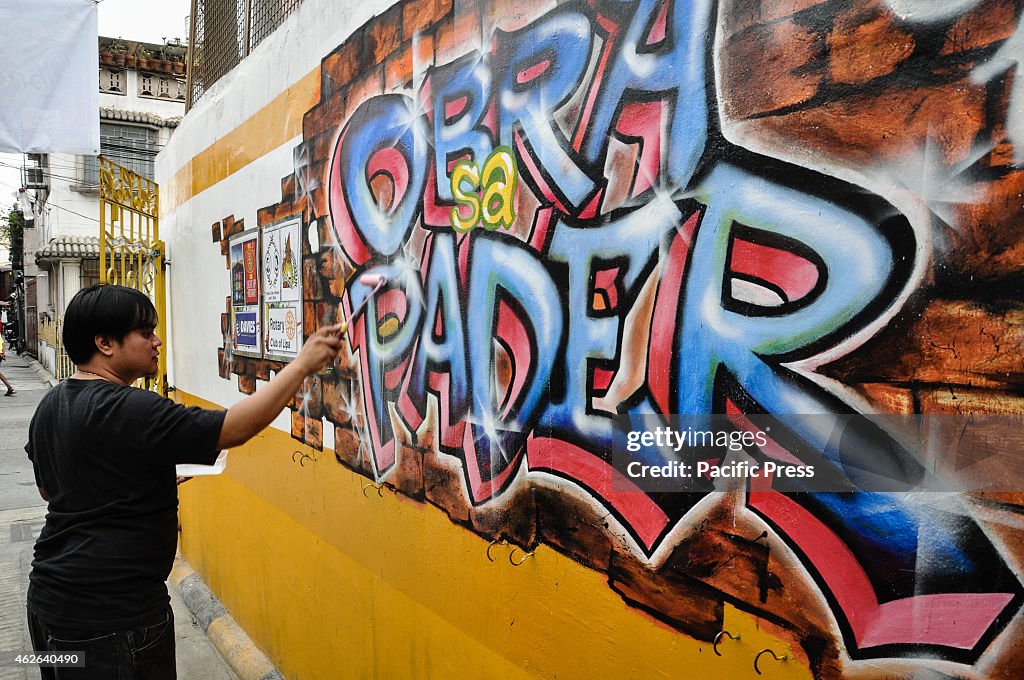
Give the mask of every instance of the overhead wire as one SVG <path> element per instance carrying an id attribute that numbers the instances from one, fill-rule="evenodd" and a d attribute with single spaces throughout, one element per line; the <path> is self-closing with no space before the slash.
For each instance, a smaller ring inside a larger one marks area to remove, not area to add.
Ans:
<path id="1" fill-rule="evenodd" d="M 167 144 L 149 143 L 144 146 L 128 143 L 113 141 L 109 138 L 101 139 L 101 155 L 106 155 L 116 162 L 118 158 L 139 161 L 155 160 L 156 156 Z M 63 163 L 59 161 L 54 162 L 53 157 L 58 154 L 46 154 L 48 158 L 46 166 L 38 166 L 42 168 L 51 167 L 63 168 L 69 170 L 77 170 L 80 166 L 75 163 Z M 0 161 L 0 165 L 20 169 L 25 166 L 14 165 Z M 81 156 L 85 158 L 97 158 L 91 154 L 65 154 L 71 156 Z M 123 139 L 127 142 L 133 141 L 126 138 L 113 138 L 117 139 Z M 103 152 L 117 152 L 115 153 L 102 153 Z"/>
<path id="2" fill-rule="evenodd" d="M 72 158 L 79 156 L 88 157 L 95 157 L 98 155 L 110 155 L 106 152 L 112 151 L 121 152 L 132 155 L 150 155 L 155 156 L 167 145 L 151 143 L 147 145 L 141 144 L 127 144 L 105 140 L 101 140 L 100 154 L 49 154 L 47 164 L 66 164 L 64 156 Z"/>
<path id="3" fill-rule="evenodd" d="M 87 216 L 54 203 L 48 203 L 43 205 L 48 208 L 55 208 L 75 215 L 82 218 L 98 223 L 101 221 L 97 218 Z M 13 189 L 17 191 L 21 188 L 0 181 L 0 185 Z"/>
<path id="4" fill-rule="evenodd" d="M 155 157 L 163 147 L 155 145 L 149 148 L 129 145 L 103 143 L 100 155 L 113 156 L 142 158 L 146 159 Z M 52 155 L 46 165 L 70 167 L 74 163 L 60 160 L 54 161 Z M 96 158 L 98 155 L 86 154 L 76 154 L 87 158 Z"/>
<path id="5" fill-rule="evenodd" d="M 81 182 L 81 178 L 67 176 L 56 173 L 48 172 L 43 168 L 39 168 L 44 171 L 42 175 L 57 179 L 65 180 L 71 182 Z M 22 170 L 22 167 L 0 162 L 0 166 Z"/>
<path id="6" fill-rule="evenodd" d="M 87 182 L 82 176 L 72 176 L 50 171 L 45 167 L 39 167 L 30 169 L 37 169 L 41 170 L 43 175 L 50 178 L 62 180 L 75 184 L 81 184 Z M 132 165 L 131 160 L 140 161 L 148 160 L 144 157 L 132 159 L 127 159 L 114 157 L 109 159 L 115 162 L 128 160 L 130 162 L 119 164 L 128 166 Z M 25 168 L 0 161 L 0 166 L 21 170 Z M 146 178 L 152 180 L 152 178 L 146 176 L 146 172 L 141 172 L 136 168 L 129 167 L 129 169 Z M 78 173 L 79 166 L 65 166 L 67 170 Z M 95 167 L 98 169 L 98 162 Z"/>

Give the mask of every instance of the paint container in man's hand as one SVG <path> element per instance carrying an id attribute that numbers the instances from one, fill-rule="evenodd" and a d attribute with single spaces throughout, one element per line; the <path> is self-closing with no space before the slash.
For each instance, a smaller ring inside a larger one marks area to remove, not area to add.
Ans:
<path id="1" fill-rule="evenodd" d="M 378 274 L 364 274 L 359 278 L 359 282 L 365 286 L 373 286 L 373 290 L 364 299 L 341 324 L 338 335 L 341 335 L 347 332 L 351 320 L 359 313 L 370 298 L 376 294 L 386 285 L 388 280 L 386 276 Z"/>

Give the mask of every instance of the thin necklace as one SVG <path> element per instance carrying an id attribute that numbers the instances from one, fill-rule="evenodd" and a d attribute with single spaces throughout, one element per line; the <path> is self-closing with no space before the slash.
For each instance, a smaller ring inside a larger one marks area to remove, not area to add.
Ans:
<path id="1" fill-rule="evenodd" d="M 127 386 L 127 383 L 120 382 L 99 374 L 89 371 L 81 369 L 77 369 L 77 372 L 83 374 L 93 376 L 101 380 L 109 382 L 116 385 Z"/>

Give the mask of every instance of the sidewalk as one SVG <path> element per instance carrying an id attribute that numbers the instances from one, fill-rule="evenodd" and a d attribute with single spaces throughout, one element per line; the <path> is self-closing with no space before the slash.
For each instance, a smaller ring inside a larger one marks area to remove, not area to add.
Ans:
<path id="1" fill-rule="evenodd" d="M 36 406 L 53 382 L 52 377 L 36 361 L 9 353 L 0 368 L 17 392 L 11 397 L 0 396 L 0 651 L 27 651 L 31 649 L 25 618 L 25 599 L 34 541 L 44 522 L 46 506 L 38 495 L 31 466 L 24 451 L 28 436 L 28 425 Z M 177 672 L 179 680 L 238 680 L 236 676 L 224 662 L 175 588 L 169 588 L 174 613 L 177 651 Z M 36 668 L 0 668 L 0 680 L 36 680 L 40 677 Z"/>

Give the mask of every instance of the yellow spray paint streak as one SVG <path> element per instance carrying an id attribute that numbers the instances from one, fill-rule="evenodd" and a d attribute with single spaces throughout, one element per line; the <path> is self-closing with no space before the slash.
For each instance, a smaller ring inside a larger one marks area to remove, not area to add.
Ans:
<path id="1" fill-rule="evenodd" d="M 780 663 L 766 656 L 760 663 L 765 678 L 811 678 L 808 668 L 795 660 L 787 644 L 766 632 L 757 618 L 730 607 L 726 609 L 725 628 L 740 635 L 740 641 L 724 640 L 715 656 L 709 643 L 690 638 L 629 605 L 608 587 L 606 575 L 587 568 L 543 545 L 519 568 L 508 563 L 508 546 L 493 547 L 494 563 L 485 558 L 489 541 L 454 523 L 437 507 L 387 492 L 362 494 L 367 480 L 336 463 L 330 451 L 316 452 L 300 446 L 284 432 L 269 429 L 246 446 L 231 451 L 227 472 L 218 477 L 198 478 L 181 487 L 182 546 L 185 557 L 286 677 L 334 679 L 353 677 L 612 678 L 677 678 L 683 670 L 687 678 L 754 678 L 753 657 L 764 647 L 790 658 Z M 313 458 L 298 466 L 291 454 L 297 449 Z M 185 403 L 213 407 L 200 399 L 180 394 Z"/>

